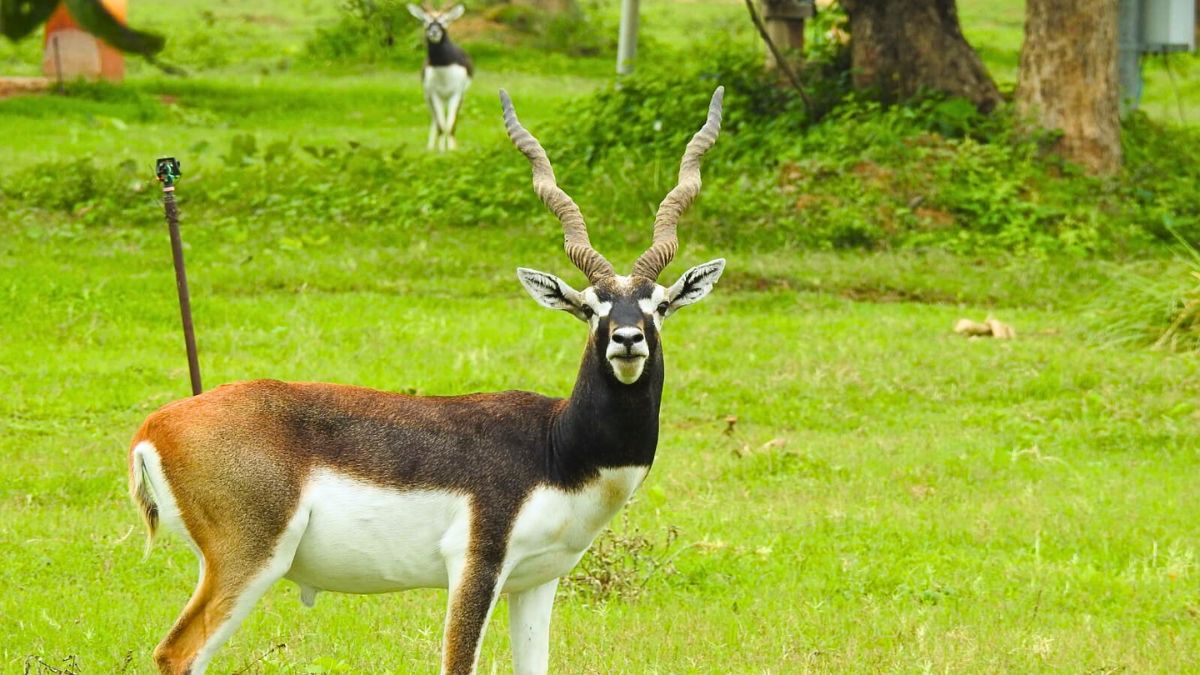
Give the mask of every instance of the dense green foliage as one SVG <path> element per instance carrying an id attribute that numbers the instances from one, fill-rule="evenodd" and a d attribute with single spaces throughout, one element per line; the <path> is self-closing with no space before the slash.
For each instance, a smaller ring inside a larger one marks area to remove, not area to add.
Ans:
<path id="1" fill-rule="evenodd" d="M 603 12 L 599 2 L 569 2 L 563 12 L 545 12 L 531 5 L 502 2 L 487 2 L 474 4 L 470 15 L 448 27 L 451 38 L 466 49 L 476 62 L 504 63 L 506 68 L 536 67 L 541 72 L 578 72 L 582 68 L 591 70 L 575 57 L 610 57 L 616 50 L 616 24 L 613 15 Z M 412 17 L 402 0 L 348 0 L 336 22 L 320 27 L 305 45 L 305 58 L 312 62 L 348 67 L 382 63 L 409 63 L 413 53 L 425 51 L 421 23 Z M 643 48 L 652 48 L 653 38 L 648 38 Z"/>
<path id="2" fill-rule="evenodd" d="M 578 200 L 603 203 L 607 216 L 627 223 L 646 219 L 671 182 L 681 148 L 702 119 L 711 90 L 720 82 L 728 89 L 724 135 L 705 165 L 709 189 L 688 225 L 708 242 L 750 248 L 941 248 L 967 253 L 986 251 L 1126 255 L 1152 242 L 1171 240 L 1170 229 L 1193 241 L 1200 236 L 1200 202 L 1194 195 L 1200 180 L 1200 158 L 1167 150 L 1200 144 L 1200 133 L 1136 118 L 1125 129 L 1127 160 L 1124 173 L 1112 179 L 1091 178 L 1044 150 L 1045 139 L 1025 133 L 1007 111 L 983 117 L 964 101 L 932 98 L 890 108 L 846 94 L 819 117 L 807 114 L 795 93 L 766 81 L 754 52 L 725 44 L 689 70 L 646 68 L 636 76 L 571 102 L 551 123 L 532 127 L 544 140 Z M 197 185 L 193 203 L 241 214 L 251 205 L 258 218 L 305 218 L 304 213 L 331 213 L 368 223 L 415 223 L 426 220 L 448 225 L 509 226 L 526 220 L 532 198 L 514 191 L 526 172 L 502 139 L 451 159 L 412 149 L 360 143 L 324 145 L 287 140 L 261 141 L 246 133 L 233 136 L 220 155 L 222 177 Z M 76 160 L 34 166 L 5 178 L 2 189 L 11 204 L 78 212 L 89 222 L 128 220 L 129 196 L 143 187 L 119 164 Z M 74 96 L 123 106 L 141 118 L 167 115 L 152 95 L 100 86 L 79 86 Z"/>
<path id="3" fill-rule="evenodd" d="M 1127 347 L 1149 345 L 1154 349 L 1188 352 L 1200 351 L 1200 251 L 1180 236 L 1178 253 L 1170 259 L 1148 261 L 1127 265 L 1115 270 L 1110 285 L 1091 303 L 1088 324 L 1095 342 L 1101 345 Z"/>

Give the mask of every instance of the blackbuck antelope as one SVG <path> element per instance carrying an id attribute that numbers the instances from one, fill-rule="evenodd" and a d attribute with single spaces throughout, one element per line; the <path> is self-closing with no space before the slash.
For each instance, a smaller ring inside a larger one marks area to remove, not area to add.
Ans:
<path id="1" fill-rule="evenodd" d="M 464 51 L 450 40 L 447 30 L 449 24 L 463 15 L 464 6 L 459 4 L 440 14 L 431 10 L 425 10 L 415 4 L 408 4 L 407 9 L 412 15 L 423 23 L 427 57 L 422 69 L 422 88 L 432 118 L 427 149 L 452 150 L 457 147 L 455 133 L 459 111 L 474 72 L 472 61 Z"/>
<path id="2" fill-rule="evenodd" d="M 200 556 L 201 577 L 192 597 L 154 655 L 161 672 L 200 674 L 271 584 L 284 577 L 298 584 L 302 601 L 311 607 L 318 592 L 378 593 L 423 587 L 449 588 L 441 667 L 443 673 L 473 673 L 485 628 L 500 593 L 508 593 L 514 668 L 517 673 L 547 672 L 551 611 L 558 579 L 573 568 L 596 537 L 643 481 L 655 457 L 664 371 L 660 328 L 674 312 L 707 296 L 723 271 L 723 258 L 694 267 L 668 288 L 655 281 L 677 252 L 676 222 L 700 190 L 700 159 L 718 138 L 724 90 L 716 89 L 705 124 L 686 146 L 677 183 L 658 208 L 651 244 L 624 277 L 592 246 L 579 208 L 558 185 L 544 149 L 519 122 L 507 94 L 501 92 L 507 133 L 532 165 L 533 189 L 562 223 L 567 255 L 591 283 L 579 292 L 554 275 L 519 268 L 518 279 L 540 305 L 572 314 L 590 327 L 574 390 L 567 400 L 517 391 L 446 397 L 411 396 L 343 385 L 262 380 L 231 384 L 167 405 L 149 416 L 133 438 L 129 456 L 130 492 L 149 530 L 149 544 L 160 524 L 180 534 Z"/>

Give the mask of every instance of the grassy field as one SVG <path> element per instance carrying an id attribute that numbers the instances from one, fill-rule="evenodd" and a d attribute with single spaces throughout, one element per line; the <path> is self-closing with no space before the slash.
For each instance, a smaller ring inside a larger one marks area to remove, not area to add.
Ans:
<path id="1" fill-rule="evenodd" d="M 663 279 L 720 254 L 730 269 L 710 299 L 675 316 L 664 334 L 668 370 L 660 450 L 653 472 L 583 575 L 560 590 L 552 633 L 552 671 L 565 673 L 1022 672 L 1190 672 L 1200 667 L 1200 582 L 1197 490 L 1200 486 L 1200 363 L 1195 356 L 1100 345 L 1092 333 L 1097 304 L 1120 302 L 1111 280 L 1140 265 L 1188 279 L 1181 264 L 938 254 L 761 252 L 750 242 L 723 249 L 692 236 L 685 217 L 680 257 Z M 195 71 L 183 81 L 138 68 L 125 88 L 0 102 L 0 181 L 44 162 L 87 155 L 149 171 L 154 156 L 175 152 L 187 161 L 180 191 L 205 384 L 261 377 L 342 382 L 432 395 L 515 388 L 567 395 L 585 338 L 577 322 L 535 306 L 515 282 L 515 266 L 539 267 L 582 285 L 561 251 L 558 227 L 530 197 L 524 160 L 513 150 L 497 172 L 513 172 L 511 191 L 529 201 L 528 223 L 373 222 L 368 210 L 318 208 L 321 187 L 297 183 L 294 194 L 264 194 L 251 185 L 230 185 L 228 204 L 189 205 L 189 191 L 243 174 L 224 170 L 232 138 L 252 132 L 261 147 L 273 142 L 422 147 L 427 123 L 414 75 L 396 65 L 351 69 L 303 63 L 305 37 L 333 16 L 332 2 L 275 3 L 251 16 L 229 1 L 197 4 L 154 2 L 133 5 L 146 24 L 186 36 L 171 57 Z M 150 652 L 183 606 L 195 581 L 195 558 L 181 541 L 166 536 L 143 561 L 141 526 L 124 492 L 127 441 L 147 413 L 188 391 L 168 249 L 154 189 L 145 188 L 112 207 L 119 217 L 97 224 L 86 213 L 12 205 L 0 222 L 0 672 L 151 673 Z M 286 582 L 273 589 L 214 662 L 213 673 L 436 672 L 445 593 L 429 591 L 366 597 L 329 595 L 307 610 Z M 600 85 L 601 58 L 534 71 L 521 54 L 482 72 L 469 98 L 462 138 L 465 154 L 505 144 L 491 92 L 508 86 L 530 128 L 556 118 L 560 105 Z M 964 21 L 994 70 L 1019 47 L 1020 8 L 963 1 Z M 651 222 L 606 222 L 603 201 L 582 204 L 606 253 L 626 265 L 648 238 Z M 949 330 L 956 319 L 992 314 L 1016 326 L 1020 340 L 964 341 Z M 485 643 L 480 672 L 509 672 L 506 613 L 500 606 Z M 712 2 L 697 11 L 717 25 L 740 12 L 735 2 Z M 203 11 L 239 26 L 226 45 L 204 21 Z M 29 67 L 29 44 L 0 52 L 13 71 Z M 648 26 L 665 25 L 674 3 L 647 2 Z M 593 590 L 600 562 L 615 572 L 606 593 Z M 421 199 L 421 185 L 394 186 Z M 664 29 L 664 45 L 685 39 Z"/>

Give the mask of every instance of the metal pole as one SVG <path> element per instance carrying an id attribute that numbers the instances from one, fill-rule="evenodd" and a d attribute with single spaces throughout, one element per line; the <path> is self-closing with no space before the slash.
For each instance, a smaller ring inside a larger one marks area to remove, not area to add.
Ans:
<path id="1" fill-rule="evenodd" d="M 1120 116 L 1124 118 L 1138 109 L 1143 85 L 1140 59 L 1140 0 L 1119 0 L 1118 9 L 1118 69 L 1120 100 Z"/>
<path id="2" fill-rule="evenodd" d="M 193 396 L 202 393 L 202 387 L 185 269 L 181 236 L 178 221 L 178 211 L 174 197 L 175 181 L 181 174 L 179 162 L 172 157 L 158 159 L 156 163 L 156 176 L 163 186 L 163 195 L 164 209 L 170 235 L 175 273 L 192 390 Z"/>
<path id="3" fill-rule="evenodd" d="M 626 75 L 633 72 L 637 49 L 637 38 L 639 14 L 639 0 L 622 0 L 619 33 L 618 51 L 616 68 L 618 75 Z"/>

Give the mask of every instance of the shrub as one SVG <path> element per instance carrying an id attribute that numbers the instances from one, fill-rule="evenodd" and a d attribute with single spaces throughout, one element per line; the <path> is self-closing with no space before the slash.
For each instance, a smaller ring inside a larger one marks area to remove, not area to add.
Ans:
<path id="1" fill-rule="evenodd" d="M 90 159 L 81 159 L 43 163 L 6 177 L 0 185 L 0 203 L 71 213 L 85 225 L 107 223 L 128 223 L 135 205 L 145 205 L 149 187 L 139 175 L 138 167 L 128 160 L 114 166 L 99 166 Z M 140 217 L 134 222 L 145 222 Z"/>
<path id="2" fill-rule="evenodd" d="M 371 63 L 393 61 L 400 58 L 400 50 L 391 49 L 398 42 L 416 47 L 421 36 L 416 29 L 417 23 L 406 10 L 406 3 L 395 0 L 344 0 L 340 19 L 330 27 L 317 29 L 315 36 L 309 40 L 306 49 L 309 56 L 322 61 Z"/>
<path id="3" fill-rule="evenodd" d="M 670 526 L 660 542 L 649 537 L 629 522 L 627 511 L 623 511 L 621 530 L 607 529 L 599 536 L 573 571 L 563 579 L 564 595 L 581 599 L 589 604 L 601 604 L 610 600 L 637 600 L 652 580 L 666 580 L 677 574 L 674 564 L 675 558 L 687 548 L 678 546 L 679 532 Z"/>
<path id="4" fill-rule="evenodd" d="M 487 56 L 502 56 L 508 63 L 513 50 L 536 50 L 543 58 L 546 52 L 571 57 L 609 55 L 615 53 L 616 25 L 606 19 L 597 0 L 582 3 L 570 2 L 564 10 L 557 12 L 540 11 L 529 6 L 502 2 L 472 3 L 471 8 L 496 31 L 503 32 L 503 39 L 479 42 L 461 36 L 451 27 L 452 38 L 478 59 Z M 346 0 L 339 20 L 333 26 L 319 29 L 307 45 L 308 56 L 314 60 L 347 63 L 407 62 L 413 60 L 412 55 L 424 49 L 419 25 L 409 14 L 404 3 L 397 0 Z"/>
<path id="5" fill-rule="evenodd" d="M 1094 340 L 1105 345 L 1145 345 L 1169 351 L 1195 351 L 1200 348 L 1200 251 L 1179 235 L 1179 246 L 1173 259 L 1166 264 L 1160 261 L 1140 266 L 1122 267 L 1106 292 L 1093 304 L 1088 329 Z"/>
<path id="6" fill-rule="evenodd" d="M 1197 195 L 1197 188 L 1200 184 L 1200 156 L 1192 149 L 1200 147 L 1200 129 L 1159 124 L 1138 112 L 1122 128 L 1122 144 L 1125 162 L 1117 192 L 1131 214 L 1136 214 L 1139 226 L 1161 241 L 1174 241 L 1177 235 L 1189 241 L 1200 241 L 1200 199 Z"/>
<path id="7" fill-rule="evenodd" d="M 1178 233 L 1189 240 L 1200 238 L 1199 159 L 1176 150 L 1197 145 L 1198 133 L 1135 118 L 1125 127 L 1126 168 L 1112 179 L 1090 178 L 1046 150 L 1047 138 L 1024 135 L 1007 108 L 985 117 L 964 101 L 930 96 L 902 105 L 885 106 L 846 92 L 820 117 L 805 110 L 796 93 L 763 74 L 758 50 L 729 42 L 714 44 L 705 58 L 666 72 L 643 67 L 639 74 L 580 98 L 535 132 L 550 150 L 575 199 L 610 222 L 649 224 L 661 198 L 674 185 L 680 155 L 690 135 L 699 127 L 712 90 L 719 82 L 727 87 L 723 137 L 705 159 L 705 190 L 683 227 L 713 247 L 755 250 L 789 248 L 858 249 L 935 248 L 965 253 L 1005 251 L 1021 254 L 1125 255 Z M 320 147 L 274 143 L 261 147 L 252 135 L 235 135 L 223 156 L 225 167 L 189 184 L 189 200 L 232 214 L 292 223 L 344 222 L 365 224 L 525 227 L 540 209 L 528 187 L 528 167 L 505 141 L 446 157 L 356 144 Z M 120 167 L 83 162 L 38 165 L 9 175 L 0 192 L 8 204 L 78 213 L 87 222 L 142 222 L 126 213 L 141 186 Z M 641 242 L 643 230 L 626 226 L 609 233 L 631 248 Z M 286 179 L 270 165 L 293 157 Z M 113 96 L 107 89 L 93 89 L 89 95 Z"/>

